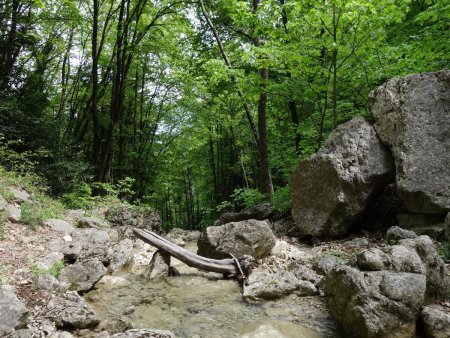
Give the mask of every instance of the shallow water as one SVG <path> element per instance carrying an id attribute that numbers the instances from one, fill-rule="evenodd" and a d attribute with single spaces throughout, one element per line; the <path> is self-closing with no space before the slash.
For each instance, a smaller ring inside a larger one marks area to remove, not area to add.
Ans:
<path id="1" fill-rule="evenodd" d="M 149 328 L 170 330 L 180 337 L 244 337 L 248 338 L 265 337 L 305 338 L 336 337 L 334 324 L 330 318 L 321 297 L 303 297 L 291 296 L 281 300 L 251 304 L 242 299 L 241 289 L 235 281 L 222 279 L 221 274 L 205 273 L 189 267 L 174 259 L 171 264 L 180 271 L 181 276 L 173 277 L 160 281 L 148 281 L 137 272 L 119 275 L 129 281 L 130 285 L 112 288 L 101 284 L 97 289 L 87 294 L 86 298 L 101 319 L 105 320 L 127 316 L 135 328 Z M 187 248 L 194 251 L 193 245 Z"/>

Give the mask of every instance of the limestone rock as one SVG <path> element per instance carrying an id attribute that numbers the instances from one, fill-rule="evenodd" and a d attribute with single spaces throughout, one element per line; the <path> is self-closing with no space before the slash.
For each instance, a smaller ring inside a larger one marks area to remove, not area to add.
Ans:
<path id="1" fill-rule="evenodd" d="M 106 264 L 109 262 L 108 253 L 111 245 L 112 239 L 108 231 L 91 228 L 87 228 L 83 229 L 76 229 L 72 234 L 72 241 L 59 240 L 52 242 L 49 246 L 51 250 L 62 252 L 66 261 L 73 262 L 87 261 L 89 260 L 96 259 L 100 260 Z"/>
<path id="2" fill-rule="evenodd" d="M 70 283 L 70 290 L 75 291 L 87 291 L 91 289 L 95 283 L 107 273 L 107 270 L 101 262 L 96 260 L 86 262 L 78 263 L 67 266 L 63 269 L 61 271 L 59 278 L 60 281 Z"/>
<path id="3" fill-rule="evenodd" d="M 386 237 L 386 241 L 389 243 L 393 242 L 397 242 L 402 239 L 413 238 L 417 237 L 416 233 L 412 231 L 404 229 L 398 226 L 393 226 L 387 230 Z"/>
<path id="4" fill-rule="evenodd" d="M 109 260 L 108 271 L 113 272 L 129 267 L 133 262 L 134 258 L 133 249 L 133 242 L 129 239 L 125 239 L 111 246 L 108 256 Z"/>
<path id="5" fill-rule="evenodd" d="M 91 328 L 95 326 L 99 323 L 99 320 L 87 302 L 75 292 L 69 291 L 63 296 L 54 296 L 49 302 L 47 306 L 47 311 L 45 315 L 48 318 L 53 321 L 58 328 L 76 328 L 80 329 Z"/>
<path id="6" fill-rule="evenodd" d="M 438 305 L 431 305 L 423 307 L 421 314 L 421 318 L 426 336 L 426 337 L 431 338 L 446 338 L 450 337 L 450 312 L 446 309 Z"/>
<path id="7" fill-rule="evenodd" d="M 415 213 L 430 214 L 444 214 L 450 211 L 450 186 L 447 181 L 450 176 L 450 118 L 450 70 L 419 74 L 392 79 L 369 94 L 369 107 L 375 119 L 375 128 L 379 137 L 390 149 L 395 160 L 396 168 L 396 179 L 399 193 L 408 210 Z"/>
<path id="8" fill-rule="evenodd" d="M 144 272 L 145 277 L 151 280 L 155 280 L 163 278 L 169 276 L 170 256 L 165 254 L 158 250 L 154 254 L 150 263 Z"/>
<path id="9" fill-rule="evenodd" d="M 247 281 L 243 287 L 243 297 L 250 300 L 269 299 L 276 299 L 292 293 L 299 288 L 300 282 L 293 272 L 282 269 L 274 273 L 269 273 L 265 268 L 256 268 L 251 273 Z"/>
<path id="10" fill-rule="evenodd" d="M 230 258 L 229 254 L 233 254 L 237 258 L 247 255 L 251 255 L 256 259 L 260 259 L 269 254 L 275 243 L 275 238 L 266 221 L 247 220 L 240 222 L 233 222 L 218 226 L 211 226 L 206 229 L 199 238 L 198 243 L 198 254 L 202 256 L 219 259 Z"/>
<path id="11" fill-rule="evenodd" d="M 70 235 L 75 229 L 72 225 L 67 222 L 63 220 L 55 219 L 49 219 L 45 221 L 44 220 L 44 224 L 48 226 L 52 229 L 61 233 Z"/>
<path id="12" fill-rule="evenodd" d="M 25 328 L 27 326 L 29 313 L 27 309 L 20 300 L 16 297 L 15 293 L 11 290 L 6 288 L 0 288 L 0 336 L 13 331 L 17 329 Z"/>
<path id="13" fill-rule="evenodd" d="M 325 289 L 328 296 L 330 311 L 334 319 L 349 337 L 375 337 L 410 338 L 414 335 L 416 322 L 422 304 L 424 300 L 426 287 L 426 279 L 424 275 L 408 273 L 396 273 L 387 271 L 363 272 L 351 267 L 343 265 L 335 268 L 327 276 L 325 282 Z"/>
<path id="14" fill-rule="evenodd" d="M 172 332 L 168 331 L 159 330 L 151 329 L 133 329 L 125 332 L 116 334 L 110 337 L 113 338 L 144 338 L 142 337 L 149 338 L 175 338 L 175 336 Z"/>
<path id="15" fill-rule="evenodd" d="M 21 204 L 25 202 L 29 202 L 31 201 L 31 197 L 29 193 L 23 189 L 19 188 L 11 187 L 8 188 L 9 193 L 11 193 L 14 198 L 14 201 L 19 204 Z"/>
<path id="16" fill-rule="evenodd" d="M 351 226 L 360 220 L 369 205 L 377 199 L 385 187 L 393 178 L 393 161 L 389 152 L 379 140 L 372 126 L 361 117 L 357 116 L 350 121 L 338 127 L 331 135 L 325 144 L 317 153 L 302 161 L 290 178 L 290 187 L 292 198 L 292 215 L 302 235 L 325 236 L 337 236 L 345 234 Z"/>
<path id="17" fill-rule="evenodd" d="M 314 266 L 315 271 L 321 275 L 326 275 L 336 266 L 342 264 L 343 260 L 341 258 L 334 256 L 330 255 L 326 255 L 326 256 L 318 258 L 315 262 L 313 268 Z"/>
<path id="18" fill-rule="evenodd" d="M 319 293 L 319 291 L 314 284 L 309 281 L 300 281 L 299 284 L 298 288 L 297 293 L 299 296 L 311 296 L 318 295 Z"/>
<path id="19" fill-rule="evenodd" d="M 70 283 L 61 281 L 50 275 L 46 274 L 38 274 L 34 279 L 34 284 L 39 288 L 56 293 L 63 293 L 69 289 L 70 285 Z"/>
<path id="20" fill-rule="evenodd" d="M 20 222 L 21 218 L 21 210 L 19 207 L 14 204 L 9 204 L 6 206 L 7 216 L 9 221 L 17 223 Z"/>
<path id="21" fill-rule="evenodd" d="M 95 217 L 83 217 L 78 220 L 78 227 L 81 228 L 89 228 L 100 229 L 107 228 L 108 226 L 107 222 L 99 218 Z"/>
<path id="22" fill-rule="evenodd" d="M 389 264 L 389 256 L 378 248 L 371 248 L 361 252 L 357 254 L 356 258 L 357 262 L 357 266 L 362 270 L 367 271 L 379 271 L 383 270 L 387 268 Z"/>
<path id="23" fill-rule="evenodd" d="M 264 220 L 269 219 L 273 211 L 272 207 L 270 203 L 266 202 L 255 206 L 238 213 L 232 212 L 224 213 L 220 218 L 214 225 L 217 226 L 232 222 L 238 222 L 251 219 L 260 220 L 260 221 Z"/>
<path id="24" fill-rule="evenodd" d="M 100 260 L 103 262 L 107 262 L 108 249 L 110 245 L 111 238 L 108 232 L 104 230 L 99 230 L 92 228 L 87 228 L 85 229 L 78 229 L 72 234 L 73 242 L 75 245 L 79 244 L 81 249 L 79 255 L 77 259 L 79 261 L 85 261 L 90 260 L 95 258 Z"/>
<path id="25" fill-rule="evenodd" d="M 39 269 L 48 271 L 49 270 L 56 264 L 62 262 L 64 258 L 64 255 L 60 252 L 51 252 L 39 257 L 34 260 L 34 265 Z"/>
<path id="26" fill-rule="evenodd" d="M 428 236 L 424 235 L 411 239 L 405 239 L 400 241 L 400 245 L 409 247 L 415 250 L 421 259 L 426 269 L 427 287 L 427 297 L 434 299 L 439 299 L 446 298 L 450 290 L 450 280 L 447 275 L 448 273 L 444 262 L 438 254 L 436 249 L 431 239 Z"/>

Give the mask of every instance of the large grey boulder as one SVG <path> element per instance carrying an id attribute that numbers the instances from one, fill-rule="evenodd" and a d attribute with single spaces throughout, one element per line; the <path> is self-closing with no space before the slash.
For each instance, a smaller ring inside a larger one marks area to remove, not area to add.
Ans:
<path id="1" fill-rule="evenodd" d="M 219 259 L 230 258 L 230 253 L 239 258 L 248 254 L 256 259 L 260 259 L 268 255 L 275 244 L 275 238 L 267 222 L 255 220 L 247 220 L 240 222 L 233 222 L 218 226 L 210 226 L 202 233 L 198 240 L 198 254 L 202 256 Z"/>
<path id="2" fill-rule="evenodd" d="M 59 278 L 58 278 L 61 282 L 65 282 L 70 284 L 69 290 L 74 291 L 87 291 L 91 289 L 95 283 L 103 277 L 107 272 L 107 270 L 101 262 L 96 260 L 86 262 L 78 263 L 67 266 L 61 270 Z"/>
<path id="3" fill-rule="evenodd" d="M 44 315 L 55 323 L 56 327 L 61 328 L 67 328 L 71 329 L 75 328 L 80 329 L 91 328 L 97 325 L 100 321 L 86 301 L 74 291 L 69 291 L 62 296 L 54 296 L 47 305 L 46 312 Z"/>
<path id="4" fill-rule="evenodd" d="M 421 306 L 424 300 L 426 287 L 426 279 L 424 275 L 409 273 L 399 273 L 387 271 L 363 272 L 349 266 L 343 265 L 335 268 L 327 275 L 325 282 L 325 290 L 328 297 L 330 312 L 338 324 L 349 337 L 375 337 L 410 338 L 414 335 L 416 323 Z"/>
<path id="5" fill-rule="evenodd" d="M 100 230 L 92 228 L 86 228 L 82 229 L 76 229 L 72 234 L 72 241 L 69 242 L 61 241 L 51 248 L 54 250 L 62 252 L 67 260 L 72 261 L 86 261 L 94 259 L 97 259 L 105 263 L 108 263 L 108 250 L 111 244 L 111 235 L 105 230 Z"/>
<path id="6" fill-rule="evenodd" d="M 51 229 L 64 234 L 69 234 L 69 235 L 76 229 L 71 224 L 66 221 L 58 219 L 49 219 L 45 221 L 44 220 L 44 225 L 46 225 L 51 228 Z"/>
<path id="7" fill-rule="evenodd" d="M 393 179 L 394 169 L 393 161 L 389 152 L 379 140 L 372 126 L 361 117 L 362 116 L 357 116 L 350 121 L 338 127 L 319 151 L 300 163 L 290 179 L 290 187 L 292 198 L 292 215 L 302 235 L 325 236 L 337 236 L 345 234 L 350 227 L 360 220 L 369 205 L 377 199 L 387 184 Z"/>
<path id="8" fill-rule="evenodd" d="M 414 75 L 392 79 L 369 94 L 369 107 L 375 119 L 375 128 L 379 137 L 390 149 L 394 157 L 396 166 L 396 179 L 399 193 L 407 208 L 411 212 L 427 214 L 444 214 L 450 211 L 450 187 L 448 180 L 450 173 L 450 70 Z"/>
<path id="9" fill-rule="evenodd" d="M 446 309 L 438 305 L 432 305 L 423 307 L 421 314 L 421 319 L 424 329 L 427 338 L 446 338 L 450 337 L 450 312 Z"/>
<path id="10" fill-rule="evenodd" d="M 26 328 L 28 321 L 29 312 L 22 302 L 20 301 L 12 290 L 5 288 L 0 288 L 0 336 L 2 336 L 17 329 Z"/>

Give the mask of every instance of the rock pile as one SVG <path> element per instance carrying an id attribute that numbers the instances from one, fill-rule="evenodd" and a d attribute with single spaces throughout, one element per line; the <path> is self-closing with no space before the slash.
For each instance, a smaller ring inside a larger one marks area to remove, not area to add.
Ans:
<path id="1" fill-rule="evenodd" d="M 416 331 L 416 322 L 420 314 L 421 307 L 425 304 L 427 299 L 435 300 L 448 296 L 450 283 L 444 263 L 437 253 L 431 239 L 427 236 L 414 236 L 409 232 L 404 231 L 401 236 L 399 229 L 391 229 L 390 233 L 396 232 L 399 243 L 382 249 L 378 248 L 370 248 L 357 254 L 353 266 L 341 265 L 332 268 L 325 281 L 325 290 L 328 297 L 331 314 L 346 334 L 350 336 L 365 337 L 412 337 Z"/>

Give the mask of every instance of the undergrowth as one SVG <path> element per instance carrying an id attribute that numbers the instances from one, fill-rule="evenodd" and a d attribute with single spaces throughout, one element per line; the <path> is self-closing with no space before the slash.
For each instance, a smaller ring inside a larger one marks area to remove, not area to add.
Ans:
<path id="1" fill-rule="evenodd" d="M 58 277 L 61 271 L 65 266 L 65 262 L 61 260 L 56 262 L 48 269 L 43 269 L 39 267 L 36 265 L 32 265 L 30 268 L 31 272 L 35 274 L 36 275 L 50 275 L 56 278 Z"/>

